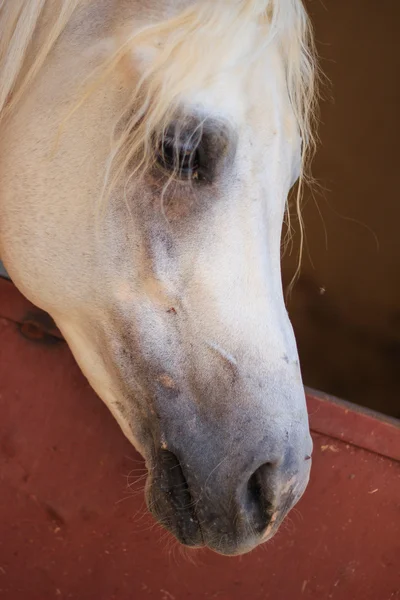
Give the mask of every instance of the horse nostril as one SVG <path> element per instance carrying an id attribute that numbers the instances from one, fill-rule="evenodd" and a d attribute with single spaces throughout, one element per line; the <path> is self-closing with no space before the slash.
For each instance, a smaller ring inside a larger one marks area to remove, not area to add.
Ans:
<path id="1" fill-rule="evenodd" d="M 161 491 L 167 495 L 170 503 L 175 510 L 188 511 L 192 504 L 192 500 L 188 484 L 185 477 L 180 463 L 177 457 L 170 451 L 163 449 L 159 451 L 159 464 L 160 468 L 159 481 L 159 487 Z"/>
<path id="2" fill-rule="evenodd" d="M 268 481 L 273 468 L 272 463 L 265 463 L 258 468 L 251 476 L 247 484 L 245 507 L 247 515 L 252 527 L 260 534 L 268 525 L 273 512 L 272 505 L 268 497 Z"/>

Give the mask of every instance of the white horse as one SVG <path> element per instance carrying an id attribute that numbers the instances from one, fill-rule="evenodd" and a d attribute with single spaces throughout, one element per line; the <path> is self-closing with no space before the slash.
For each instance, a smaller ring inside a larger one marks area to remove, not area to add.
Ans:
<path id="1" fill-rule="evenodd" d="M 305 157 L 313 139 L 311 126 L 314 98 L 314 62 L 309 22 L 300 0 L 0 0 L 0 255 L 15 284 L 28 299 L 52 315 L 86 377 L 116 418 L 125 434 L 145 458 L 149 472 L 145 495 L 150 511 L 187 546 L 206 546 L 225 554 L 243 553 L 270 538 L 307 486 L 312 448 L 296 345 L 284 303 L 280 270 L 281 231 L 289 189 L 304 172 Z"/>

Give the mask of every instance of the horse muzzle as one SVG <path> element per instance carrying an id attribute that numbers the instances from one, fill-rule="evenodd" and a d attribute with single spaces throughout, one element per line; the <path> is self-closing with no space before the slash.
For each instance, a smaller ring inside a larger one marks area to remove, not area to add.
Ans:
<path id="1" fill-rule="evenodd" d="M 162 449 L 158 453 L 147 484 L 147 502 L 149 510 L 162 525 L 172 532 L 183 545 L 194 547 L 206 546 L 223 555 L 235 555 L 245 553 L 273 537 L 286 515 L 302 496 L 308 482 L 311 463 L 311 439 L 307 443 L 307 453 L 303 452 L 294 459 L 293 449 L 289 447 L 280 460 L 258 460 L 258 464 L 254 469 L 254 460 L 247 467 L 236 457 L 227 458 L 208 472 L 204 469 L 197 469 L 173 452 Z"/>

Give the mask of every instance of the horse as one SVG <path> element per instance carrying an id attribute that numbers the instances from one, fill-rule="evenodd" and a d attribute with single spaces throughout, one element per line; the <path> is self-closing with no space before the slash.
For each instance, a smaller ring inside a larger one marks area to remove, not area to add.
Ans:
<path id="1" fill-rule="evenodd" d="M 315 136 L 316 61 L 310 22 L 301 0 L 1 0 L 0 5 L 0 256 L 15 285 L 29 300 L 52 316 L 86 378 L 116 419 L 125 435 L 145 459 L 148 474 L 145 489 L 147 508 L 185 547 L 207 547 L 226 556 L 245 553 L 271 538 L 304 491 L 309 480 L 312 444 L 296 343 L 285 305 L 281 274 L 281 238 L 290 189 L 298 182 L 294 203 L 298 207 Z"/>

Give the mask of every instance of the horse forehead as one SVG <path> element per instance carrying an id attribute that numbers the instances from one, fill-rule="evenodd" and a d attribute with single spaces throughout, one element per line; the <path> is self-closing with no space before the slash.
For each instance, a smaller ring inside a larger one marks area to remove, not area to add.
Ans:
<path id="1" fill-rule="evenodd" d="M 209 112 L 216 117 L 231 118 L 237 123 L 242 119 L 248 123 L 252 114 L 257 114 L 257 119 L 265 121 L 277 114 L 276 105 L 290 118 L 292 113 L 288 99 L 286 75 L 279 44 L 272 41 L 260 52 L 256 51 L 260 42 L 254 32 L 251 30 L 240 38 L 233 39 L 228 51 L 218 55 L 210 67 L 204 82 L 196 76 L 196 65 L 202 66 L 202 46 L 198 44 L 188 49 L 192 55 L 194 73 L 190 88 L 181 93 L 182 105 L 200 108 L 200 112 Z M 143 24 L 152 25 L 174 16 L 190 5 L 195 4 L 194 0 L 183 0 L 179 2 L 142 2 L 139 12 L 131 19 L 127 18 L 115 28 L 116 48 L 130 29 L 141 28 Z M 145 45 L 136 45 L 123 57 L 118 66 L 123 73 L 128 83 L 132 84 L 135 79 L 140 79 L 152 62 L 156 62 L 163 47 L 156 35 L 153 41 L 147 40 Z M 170 67 L 176 62 L 177 70 L 181 59 L 171 56 Z"/>

